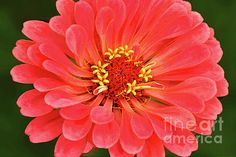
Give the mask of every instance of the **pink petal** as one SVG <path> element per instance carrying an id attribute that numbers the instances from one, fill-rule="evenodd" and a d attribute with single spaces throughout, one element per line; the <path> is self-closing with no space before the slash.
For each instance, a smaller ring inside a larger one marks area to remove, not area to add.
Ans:
<path id="1" fill-rule="evenodd" d="M 28 125 L 25 131 L 25 135 L 26 133 L 29 137 L 31 142 L 36 143 L 48 142 L 54 139 L 61 134 L 62 130 L 62 126 L 63 120 L 59 115 L 57 111 L 54 111 L 46 115 L 33 119 Z"/>
<path id="2" fill-rule="evenodd" d="M 208 136 L 212 134 L 212 129 L 214 125 L 214 120 L 210 120 L 204 119 L 197 117 L 196 118 L 197 126 L 195 127 L 193 131 L 199 134 Z"/>
<path id="3" fill-rule="evenodd" d="M 166 121 L 158 116 L 149 114 L 148 117 L 153 127 L 154 131 L 158 137 L 162 140 L 163 140 L 171 136 L 172 136 L 173 132 L 173 127 Z"/>
<path id="4" fill-rule="evenodd" d="M 26 84 L 30 84 L 34 83 L 37 79 L 39 79 L 43 77 L 48 77 L 52 76 L 51 74 L 44 70 L 35 66 L 27 64 L 20 64 L 22 65 L 18 65 L 12 68 L 11 72 L 10 72 L 14 81 L 17 82 Z"/>
<path id="5" fill-rule="evenodd" d="M 84 139 L 77 141 L 73 141 L 67 140 L 62 134 L 58 140 L 55 147 L 54 153 L 55 157 L 79 157 L 83 152 L 85 148 L 86 144 L 86 140 Z"/>
<path id="6" fill-rule="evenodd" d="M 74 17 L 74 8 L 75 2 L 72 0 L 57 0 L 56 5 L 56 7 L 58 11 L 60 14 L 61 15 L 66 17 L 71 20 L 72 20 L 72 17 Z"/>
<path id="7" fill-rule="evenodd" d="M 87 33 L 85 29 L 79 25 L 72 25 L 71 27 L 67 29 L 66 36 L 66 42 L 69 48 L 73 53 L 79 57 L 79 64 L 82 65 L 84 64 L 84 60 L 89 60 L 89 58 L 87 54 L 86 49 L 88 41 L 88 37 Z"/>
<path id="8" fill-rule="evenodd" d="M 93 142 L 96 147 L 101 148 L 109 148 L 113 146 L 114 144 L 118 142 L 120 134 L 120 128 L 117 122 L 113 120 L 112 122 L 105 124 L 100 124 L 102 125 L 96 124 L 95 123 L 94 129 L 93 127 L 92 138 Z"/>
<path id="9" fill-rule="evenodd" d="M 106 39 L 107 47 L 112 48 L 118 47 L 121 44 L 117 45 L 116 45 L 118 37 L 119 37 L 119 32 L 121 28 L 125 21 L 126 17 L 126 8 L 125 4 L 123 0 L 109 0 L 108 2 L 108 6 L 112 9 L 114 14 L 113 19 L 113 20 L 108 26 L 106 32 Z"/>
<path id="10" fill-rule="evenodd" d="M 41 21 L 31 20 L 33 21 L 28 21 L 24 23 L 24 26 L 22 32 L 28 37 L 33 40 L 37 42 L 52 42 L 54 40 L 59 41 L 61 38 L 54 32 L 49 28 L 49 24 L 45 22 Z"/>
<path id="11" fill-rule="evenodd" d="M 188 79 L 177 85 L 173 87 L 169 88 L 169 91 L 176 91 L 181 92 L 179 91 L 184 91 L 197 95 L 202 99 L 206 101 L 209 100 L 215 96 L 216 92 L 216 86 L 214 81 L 208 78 L 200 77 L 196 77 L 194 78 Z"/>
<path id="12" fill-rule="evenodd" d="M 224 72 L 222 68 L 217 64 L 213 62 L 209 59 L 206 60 L 206 61 L 194 67 L 185 69 L 178 70 L 171 72 L 170 72 L 163 74 L 158 75 L 158 78 L 160 80 L 166 80 L 177 81 L 181 81 L 194 77 L 205 77 L 209 78 L 213 80 L 219 80 L 224 78 Z M 154 76 L 154 78 L 157 78 L 157 77 Z"/>
<path id="13" fill-rule="evenodd" d="M 110 157 L 134 157 L 134 155 L 129 154 L 124 151 L 121 146 L 120 143 L 118 143 L 113 146 L 114 147 L 109 148 L 109 151 Z"/>
<path id="14" fill-rule="evenodd" d="M 193 47 L 189 47 L 183 50 L 179 53 L 178 54 L 171 57 L 168 57 L 160 67 L 156 68 L 152 73 L 154 74 L 156 73 L 161 74 L 175 70 L 184 69 L 196 66 L 196 65 L 200 64 L 207 59 L 210 55 L 210 53 L 207 47 L 203 45 L 197 45 Z"/>
<path id="15" fill-rule="evenodd" d="M 104 97 L 105 96 L 100 95 L 96 97 L 94 101 L 93 101 L 91 105 L 78 104 L 76 105 L 64 108 L 63 107 L 60 111 L 61 116 L 65 119 L 70 120 L 79 120 L 83 119 L 89 115 L 90 113 L 91 108 L 94 104 L 94 106 L 98 106 L 102 101 Z"/>
<path id="16" fill-rule="evenodd" d="M 55 62 L 50 60 L 46 60 L 43 64 L 43 67 L 47 70 L 58 76 L 66 82 L 67 82 L 75 86 L 79 86 L 83 87 L 83 86 L 85 87 L 94 85 L 94 83 L 93 83 L 89 80 L 83 80 L 79 78 L 77 78 L 69 73 L 64 69 L 63 68 L 60 64 L 55 63 Z"/>
<path id="17" fill-rule="evenodd" d="M 205 108 L 202 112 L 194 114 L 196 115 L 196 116 L 201 118 L 204 119 L 215 120 L 217 119 L 217 115 L 221 113 L 223 109 L 222 110 L 222 105 L 220 101 L 216 98 L 212 98 L 212 99 L 204 103 L 206 104 L 205 107 Z"/>
<path id="18" fill-rule="evenodd" d="M 225 96 L 229 94 L 229 90 L 228 87 L 229 89 L 229 84 L 227 80 L 225 78 L 217 81 L 216 80 L 217 92 L 216 96 L 218 97 L 222 97 Z"/>
<path id="19" fill-rule="evenodd" d="M 63 134 L 65 138 L 70 140 L 73 141 L 77 141 L 83 139 L 89 132 L 92 126 L 92 123 L 90 119 L 89 118 L 85 118 L 85 119 L 75 121 L 65 120 L 64 124 L 63 125 Z"/>
<path id="20" fill-rule="evenodd" d="M 90 4 L 85 1 L 80 1 L 75 4 L 75 20 L 77 24 L 81 26 L 85 29 L 86 29 L 89 34 L 89 36 L 93 37 L 94 29 L 94 25 L 95 21 L 94 23 L 95 15 L 93 9 L 90 5 Z M 87 16 L 84 16 L 85 15 Z"/>
<path id="21" fill-rule="evenodd" d="M 27 51 L 29 47 L 33 44 L 33 42 L 28 40 L 18 40 L 16 44 L 16 46 L 13 50 L 12 52 L 15 58 L 20 61 L 24 63 L 31 63 L 31 62 L 28 57 L 27 55 Z"/>
<path id="22" fill-rule="evenodd" d="M 72 24 L 70 20 L 63 16 L 54 16 L 54 17 L 50 19 L 49 25 L 51 29 L 59 34 L 64 36 L 66 31 L 70 26 Z"/>
<path id="23" fill-rule="evenodd" d="M 99 124 L 106 124 L 112 122 L 114 120 L 114 116 L 113 112 L 109 111 L 106 110 L 105 107 L 99 106 L 97 106 L 93 108 L 90 113 L 91 119 L 94 123 Z"/>
<path id="24" fill-rule="evenodd" d="M 31 90 L 27 91 L 20 96 L 17 101 L 18 106 L 21 108 L 21 114 L 25 116 L 34 117 L 36 117 L 44 115 L 50 113 L 53 109 L 53 108 L 46 104 L 44 100 L 44 98 L 45 94 L 38 91 L 34 89 L 35 90 Z"/>
<path id="25" fill-rule="evenodd" d="M 97 14 L 95 23 L 97 32 L 100 38 L 103 50 L 104 51 L 106 51 L 106 47 L 105 34 L 108 28 L 108 26 L 111 22 L 113 17 L 113 10 L 109 7 L 105 7 L 101 9 L 100 9 Z"/>
<path id="26" fill-rule="evenodd" d="M 157 115 L 158 115 L 164 119 L 165 119 L 166 122 L 168 122 L 175 127 L 183 128 L 187 129 L 192 127 L 196 125 L 196 121 L 194 115 L 189 111 L 183 108 L 175 106 L 167 106 L 169 107 L 164 107 L 155 110 L 156 114 Z"/>
<path id="27" fill-rule="evenodd" d="M 152 137 L 146 141 L 143 149 L 140 153 L 137 154 L 137 157 L 158 157 L 156 156 L 161 157 L 165 157 L 165 152 L 164 147 L 162 142 L 156 135 L 152 135 Z"/>
<path id="28" fill-rule="evenodd" d="M 196 45 L 205 43 L 209 38 L 210 34 L 210 30 L 208 26 L 204 23 L 203 23 L 197 27 L 191 31 L 190 31 L 184 35 L 177 38 L 167 47 L 163 49 L 160 51 L 158 56 L 153 59 L 158 63 L 163 62 L 163 59 L 173 56 L 178 52 L 183 49 L 187 47 L 190 47 Z"/>
<path id="29" fill-rule="evenodd" d="M 120 139 L 120 143 L 124 151 L 130 154 L 134 154 L 138 153 L 142 150 L 145 143 L 145 141 L 141 139 L 140 139 L 136 136 L 132 130 L 130 122 L 130 116 L 129 118 L 125 110 L 123 110 L 122 114 L 121 131 Z"/>
<path id="30" fill-rule="evenodd" d="M 131 23 L 136 16 L 135 16 L 140 6 L 140 0 L 132 1 L 134 0 L 124 0 L 124 2 L 126 5 L 126 11 L 127 17 L 125 22 L 123 26 L 124 28 L 123 33 L 119 35 L 122 35 L 122 43 L 128 43 L 130 38 L 133 36 L 129 35 L 130 33 L 131 32 L 136 30 L 134 29 L 129 28 L 132 27 L 137 27 L 137 25 L 132 25 Z"/>
<path id="31" fill-rule="evenodd" d="M 27 54 L 30 61 L 34 64 L 40 67 L 42 67 L 42 63 L 47 59 L 41 52 L 39 49 L 39 45 L 37 44 L 35 44 L 33 45 L 28 48 Z"/>
<path id="32" fill-rule="evenodd" d="M 130 123 L 133 131 L 138 138 L 143 139 L 148 139 L 153 133 L 153 128 L 151 124 L 146 117 L 141 116 L 143 115 L 133 114 L 131 118 L 131 119 Z"/>
<path id="33" fill-rule="evenodd" d="M 218 63 L 221 59 L 223 55 L 223 51 L 220 45 L 219 41 L 217 41 L 217 40 L 213 38 L 213 39 L 207 41 L 206 44 L 208 46 L 211 53 L 211 60 L 215 62 L 216 63 Z"/>
<path id="34" fill-rule="evenodd" d="M 46 92 L 59 88 L 57 87 L 65 86 L 65 83 L 62 82 L 53 78 L 42 78 L 38 80 L 34 83 L 34 87 L 38 90 L 42 92 Z"/>
<path id="35" fill-rule="evenodd" d="M 205 105 L 204 106 L 204 101 L 200 99 L 196 96 L 190 93 L 161 93 L 163 94 L 156 93 L 153 91 L 148 91 L 152 93 L 145 93 L 148 95 L 163 102 L 166 102 L 170 104 L 182 107 L 192 112 L 200 112 L 204 109 Z"/>
<path id="36" fill-rule="evenodd" d="M 163 102 L 163 101 L 171 104 L 183 107 L 188 110 L 192 112 L 201 112 L 204 108 L 204 101 L 210 100 L 216 93 L 216 87 L 215 82 L 210 79 L 201 77 L 193 77 L 195 78 L 188 79 L 177 85 L 163 90 L 157 89 L 148 89 L 144 91 L 146 95 L 148 95 L 157 99 Z"/>
<path id="37" fill-rule="evenodd" d="M 94 147 L 94 145 L 89 142 L 87 142 L 86 146 L 83 152 L 84 153 L 89 153 L 91 150 L 92 152 L 92 150 Z"/>
<path id="38" fill-rule="evenodd" d="M 78 95 L 80 96 L 70 94 L 64 91 L 60 90 L 53 90 L 55 91 L 48 92 L 45 97 L 45 102 L 55 108 L 59 108 L 66 107 L 78 104 L 89 100 L 93 98 L 94 96 L 90 94 Z"/>
<path id="39" fill-rule="evenodd" d="M 173 135 L 169 140 L 164 141 L 164 146 L 170 151 L 175 154 L 179 156 L 190 156 L 192 152 L 197 150 L 198 148 L 198 143 L 195 137 L 190 131 L 184 130 L 178 129 L 180 130 L 176 130 Z"/>
<path id="40" fill-rule="evenodd" d="M 62 50 L 55 46 L 51 44 L 41 44 L 39 48 L 43 54 L 57 63 L 63 65 L 68 71 L 74 75 L 81 77 L 93 77 L 93 76 L 92 72 L 87 71 L 80 68 L 71 62 L 64 52 Z"/>
<path id="41" fill-rule="evenodd" d="M 42 79 L 38 79 L 35 83 L 34 81 L 34 85 L 35 89 L 39 90 L 41 92 L 46 92 L 58 89 L 61 90 L 65 91 L 69 93 L 76 94 L 82 94 L 87 92 L 87 89 L 82 87 L 74 87 L 69 85 L 62 81 L 52 78 L 40 78 Z"/>
<path id="42" fill-rule="evenodd" d="M 90 107 L 87 105 L 82 104 L 78 104 L 76 105 L 64 108 L 63 107 L 60 111 L 61 116 L 66 119 L 71 120 L 79 120 L 83 119 L 89 115 L 90 113 L 91 107 Z"/>

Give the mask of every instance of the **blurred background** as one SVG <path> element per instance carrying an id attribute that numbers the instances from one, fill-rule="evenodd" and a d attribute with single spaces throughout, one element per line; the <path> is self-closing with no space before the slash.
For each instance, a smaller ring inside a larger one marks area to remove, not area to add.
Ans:
<path id="1" fill-rule="evenodd" d="M 32 88 L 31 86 L 13 83 L 9 74 L 10 69 L 18 62 L 12 57 L 11 50 L 14 46 L 17 39 L 25 38 L 21 33 L 22 25 L 24 21 L 35 19 L 47 21 L 51 17 L 57 14 L 55 7 L 55 0 L 43 0 L 39 1 L 33 0 L 0 0 L 0 55 L 1 59 L 0 64 L 0 99 L 1 103 L 0 108 L 0 157 L 53 157 L 54 142 L 42 144 L 31 144 L 28 139 L 24 134 L 24 130 L 31 118 L 26 118 L 20 115 L 19 110 L 16 104 L 17 97 L 26 90 Z M 236 157 L 236 136 L 235 138 L 236 130 L 236 58 L 236 0 L 190 0 L 193 6 L 193 10 L 200 12 L 208 24 L 215 29 L 217 39 L 221 41 L 221 44 L 224 51 L 224 56 L 221 62 L 221 64 L 225 70 L 226 76 L 230 84 L 230 95 L 222 99 L 221 99 L 225 109 L 221 115 L 224 121 L 223 126 L 223 131 L 217 131 L 212 135 L 222 135 L 223 139 L 223 144 L 200 144 L 197 152 L 193 153 L 192 157 Z M 94 150 L 92 153 L 84 156 L 91 157 L 109 157 L 107 151 L 103 150 Z M 168 153 L 167 157 L 172 157 L 174 156 Z"/>

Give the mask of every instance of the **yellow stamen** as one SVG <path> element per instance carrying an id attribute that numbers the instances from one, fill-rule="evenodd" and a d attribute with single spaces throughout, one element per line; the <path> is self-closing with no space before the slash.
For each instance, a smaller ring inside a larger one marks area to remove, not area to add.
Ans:
<path id="1" fill-rule="evenodd" d="M 123 55 L 127 57 L 131 57 L 129 56 L 134 53 L 134 50 L 130 49 L 129 49 L 128 45 L 124 45 L 126 46 L 121 46 L 117 48 L 114 50 L 113 50 L 110 48 L 109 47 L 106 53 L 105 51 L 105 55 L 108 56 L 108 57 L 111 61 L 112 59 L 121 57 Z"/>
<path id="2" fill-rule="evenodd" d="M 127 83 L 128 88 L 127 89 L 126 93 L 128 94 L 132 93 L 135 97 L 137 95 L 136 90 L 140 90 L 141 88 L 141 87 L 137 85 L 137 81 L 135 79 L 132 83 L 131 85 L 131 83 Z"/>
<path id="3" fill-rule="evenodd" d="M 147 67 L 143 67 L 140 71 L 140 72 L 139 76 L 138 74 L 139 78 L 143 78 L 146 83 L 147 81 L 148 83 L 149 79 L 153 78 L 151 74 L 151 72 L 152 70 Z"/>

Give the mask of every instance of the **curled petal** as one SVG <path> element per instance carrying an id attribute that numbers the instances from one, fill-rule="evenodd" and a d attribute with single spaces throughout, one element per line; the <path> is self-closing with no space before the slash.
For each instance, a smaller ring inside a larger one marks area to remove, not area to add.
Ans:
<path id="1" fill-rule="evenodd" d="M 32 65 L 26 64 L 20 64 L 22 65 L 18 65 L 13 68 L 12 68 L 11 72 L 10 72 L 14 81 L 17 82 L 27 84 L 31 84 L 35 82 L 37 80 L 44 77 L 49 77 L 53 76 L 53 75 L 42 69 Z"/>
<path id="2" fill-rule="evenodd" d="M 132 155 L 125 152 L 122 148 L 120 144 L 121 143 L 118 143 L 113 146 L 114 147 L 109 148 L 109 151 L 110 157 L 134 157 L 133 153 Z"/>
<path id="3" fill-rule="evenodd" d="M 69 120 L 65 120 L 65 122 L 63 124 L 63 134 L 65 138 L 70 140 L 73 141 L 77 141 L 83 139 L 89 132 L 92 126 L 92 123 L 90 119 L 89 118 L 85 118 L 85 119 L 74 121 Z"/>
<path id="4" fill-rule="evenodd" d="M 129 154 L 134 154 L 138 153 L 142 150 L 145 143 L 145 141 L 141 139 L 138 138 L 134 133 L 131 127 L 130 121 L 130 117 L 126 114 L 128 114 L 124 109 L 122 113 L 121 131 L 120 139 L 120 143 L 123 149 L 124 150 Z"/>
<path id="5" fill-rule="evenodd" d="M 58 111 L 54 111 L 46 115 L 33 119 L 28 125 L 25 131 L 25 135 L 26 133 L 29 137 L 31 142 L 36 143 L 48 142 L 54 139 L 61 134 L 62 130 L 63 119 L 59 116 Z"/>
<path id="6" fill-rule="evenodd" d="M 17 103 L 18 105 L 21 109 L 21 113 L 26 116 L 32 117 L 36 117 L 44 115 L 51 112 L 53 109 L 53 108 L 45 103 L 44 98 L 45 94 L 38 91 L 34 89 L 35 90 L 30 90 L 24 93 L 18 98 Z"/>
<path id="7" fill-rule="evenodd" d="M 109 123 L 114 120 L 114 116 L 113 112 L 109 111 L 107 111 L 104 107 L 98 106 L 97 106 L 93 108 L 90 113 L 91 118 L 94 123 L 99 124 L 104 124 Z"/>
<path id="8" fill-rule="evenodd" d="M 90 94 L 78 95 L 80 96 L 73 95 L 61 90 L 53 90 L 55 91 L 48 92 L 45 97 L 45 99 L 46 103 L 50 105 L 55 108 L 67 107 L 70 106 L 78 104 L 89 100 L 93 98 L 94 96 Z"/>
<path id="9" fill-rule="evenodd" d="M 96 147 L 101 148 L 109 148 L 113 146 L 114 144 L 118 142 L 120 134 L 120 128 L 118 124 L 114 119 L 112 122 L 105 124 L 95 124 L 92 135 L 93 143 L 94 143 Z"/>
<path id="10" fill-rule="evenodd" d="M 80 156 L 83 152 L 86 146 L 86 140 L 84 139 L 77 141 L 73 141 L 67 140 L 62 134 L 58 140 L 55 147 L 54 153 L 55 157 L 76 157 Z"/>
<path id="11" fill-rule="evenodd" d="M 146 139 L 150 137 L 153 133 L 153 128 L 151 124 L 146 117 L 141 116 L 143 115 L 133 114 L 131 118 L 131 119 L 130 123 L 133 131 L 138 138 L 142 139 Z"/>
<path id="12" fill-rule="evenodd" d="M 154 134 L 145 142 L 145 144 L 143 150 L 141 152 L 137 154 L 137 157 L 157 157 L 155 156 L 161 157 L 165 157 L 165 152 L 163 144 L 161 140 Z M 155 145 L 155 149 L 153 148 Z"/>

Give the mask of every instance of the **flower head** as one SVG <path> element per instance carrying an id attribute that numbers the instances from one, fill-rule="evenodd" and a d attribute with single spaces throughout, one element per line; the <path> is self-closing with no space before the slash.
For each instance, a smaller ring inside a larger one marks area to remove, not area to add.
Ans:
<path id="1" fill-rule="evenodd" d="M 27 127 L 25 132 L 33 143 L 47 142 L 59 137 L 55 149 L 55 157 L 78 157 L 83 153 L 87 153 L 95 147 L 108 149 L 111 157 L 129 156 L 150 157 L 165 157 L 165 148 L 179 156 L 190 156 L 193 151 L 197 150 L 197 141 L 194 136 L 195 133 L 207 135 L 211 134 L 211 126 L 204 130 L 200 125 L 202 121 L 213 122 L 222 111 L 221 103 L 217 98 L 228 94 L 228 84 L 224 77 L 224 72 L 218 64 L 222 56 L 222 51 L 219 43 L 214 37 L 213 29 L 209 28 L 198 13 L 192 11 L 189 2 L 178 0 L 81 0 L 77 2 L 70 0 L 57 0 L 57 8 L 60 14 L 52 18 L 48 23 L 40 21 L 29 21 L 24 23 L 23 33 L 31 40 L 19 40 L 13 50 L 13 55 L 24 64 L 15 66 L 11 71 L 11 75 L 16 82 L 34 85 L 34 89 L 27 91 L 20 96 L 17 102 L 23 116 L 34 117 Z M 192 137 L 192 142 L 183 141 L 173 142 L 174 136 Z"/>

